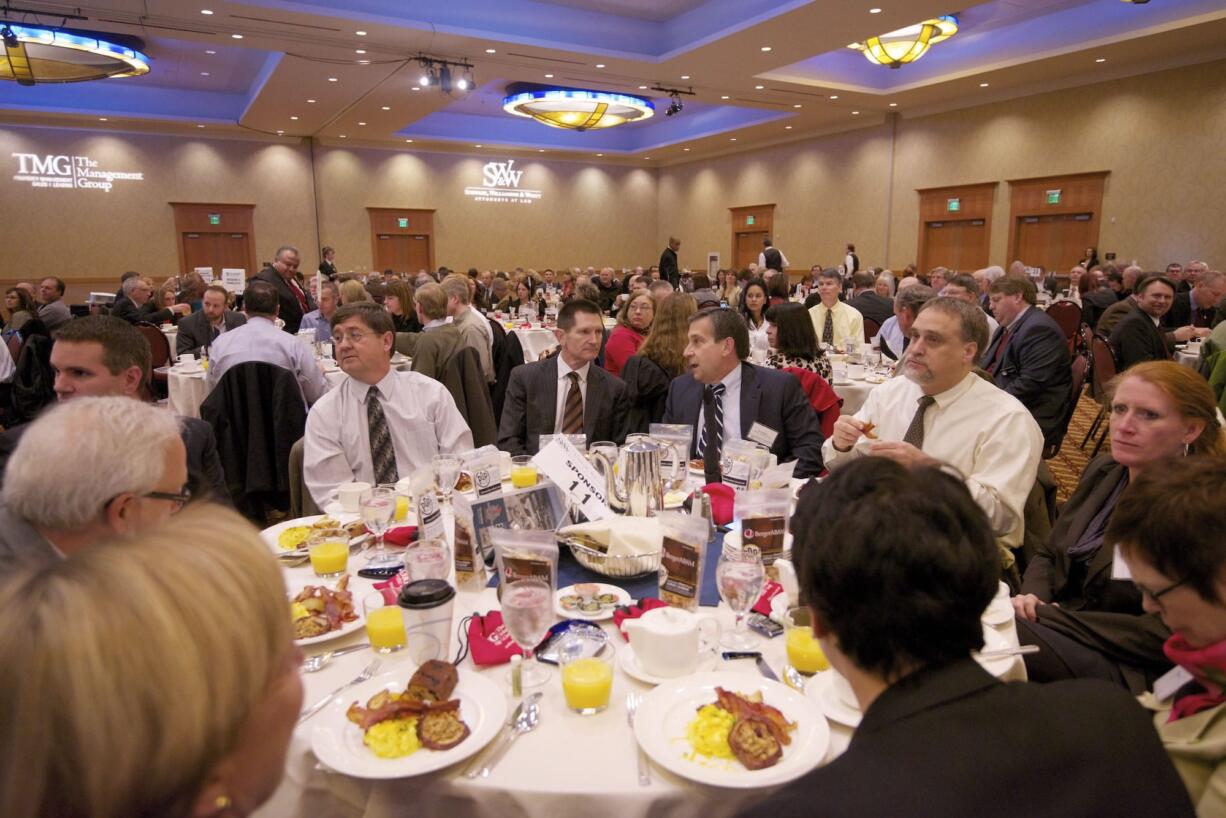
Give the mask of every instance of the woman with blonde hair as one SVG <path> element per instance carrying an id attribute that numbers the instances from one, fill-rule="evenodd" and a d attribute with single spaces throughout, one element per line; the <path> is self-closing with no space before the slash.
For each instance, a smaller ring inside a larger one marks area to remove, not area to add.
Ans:
<path id="1" fill-rule="evenodd" d="M 352 279 L 341 282 L 340 287 L 341 305 L 343 305 L 364 301 L 373 302 L 374 299 L 364 285 L 359 281 Z"/>
<path id="2" fill-rule="evenodd" d="M 1029 678 L 1037 682 L 1074 677 L 1104 678 L 1126 686 L 1138 694 L 1171 666 L 1161 647 L 1169 632 L 1156 618 L 1143 615 L 1141 596 L 1131 584 L 1113 580 L 1114 543 L 1104 536 L 1115 508 L 1127 487 L 1142 475 L 1163 469 L 1170 458 L 1193 454 L 1226 459 L 1226 433 L 1220 425 L 1211 389 L 1199 374 L 1168 360 L 1137 363 L 1108 384 L 1110 452 L 1091 460 L 1052 530 L 1048 543 L 1037 551 L 1026 568 L 1020 595 L 1013 598 L 1020 641 L 1041 646 L 1041 652 L 1025 657 Z"/>
<path id="3" fill-rule="evenodd" d="M 684 355 L 690 318 L 697 310 L 697 300 L 689 293 L 672 293 L 657 304 L 650 331 L 635 354 L 628 358 L 620 374 L 627 387 L 627 398 L 630 405 L 627 421 L 627 432 L 648 432 L 650 423 L 662 421 L 670 381 L 684 370 L 685 362 Z"/>
<path id="4" fill-rule="evenodd" d="M 255 529 L 234 512 L 214 506 L 188 508 L 167 524 L 136 537 L 101 543 L 53 565 L 19 567 L 0 581 L 0 688 L 5 692 L 0 703 L 0 814 L 8 818 L 88 818 L 247 816 L 271 796 L 282 776 L 288 746 L 304 696 L 281 572 Z"/>

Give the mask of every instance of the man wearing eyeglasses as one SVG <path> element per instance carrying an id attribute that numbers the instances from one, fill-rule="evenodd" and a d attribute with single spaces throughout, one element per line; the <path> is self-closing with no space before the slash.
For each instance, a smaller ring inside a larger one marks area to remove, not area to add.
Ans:
<path id="1" fill-rule="evenodd" d="M 132 534 L 161 522 L 180 509 L 190 497 L 185 449 L 175 415 L 150 404 L 122 396 L 78 398 L 52 408 L 26 427 L 8 463 L 0 505 L 0 576 L 25 561 L 48 562 L 67 557 L 110 536 Z"/>
<path id="2" fill-rule="evenodd" d="M 395 333 L 390 314 L 372 302 L 358 302 L 338 308 L 332 319 L 332 335 L 338 364 L 349 377 L 312 407 L 307 419 L 304 441 L 304 480 L 314 500 L 321 509 L 335 499 L 340 484 L 357 481 L 373 484 L 393 483 L 423 469 L 429 469 L 434 455 L 459 453 L 473 448 L 473 436 L 449 391 L 439 382 L 419 373 L 394 370 L 390 365 Z"/>

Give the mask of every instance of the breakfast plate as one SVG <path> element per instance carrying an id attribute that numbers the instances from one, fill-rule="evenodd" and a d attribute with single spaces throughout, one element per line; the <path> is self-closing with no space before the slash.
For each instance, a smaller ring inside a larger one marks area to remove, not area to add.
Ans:
<path id="1" fill-rule="evenodd" d="M 732 788 L 758 788 L 778 785 L 802 776 L 820 764 L 827 754 L 830 737 L 829 726 L 815 702 L 780 683 L 754 674 L 731 672 L 706 672 L 668 680 L 645 695 L 634 720 L 634 732 L 639 745 L 652 761 L 676 775 L 709 785 Z M 778 709 L 795 726 L 778 762 L 771 766 L 755 770 L 748 769 L 735 759 L 713 758 L 695 754 L 686 738 L 687 728 L 700 708 L 716 701 L 716 687 L 745 696 L 760 693 L 764 703 Z"/>
<path id="2" fill-rule="evenodd" d="M 364 704 L 379 691 L 403 692 L 415 668 L 410 666 L 376 676 L 337 695 L 317 717 L 311 736 L 311 749 L 323 764 L 340 773 L 366 779 L 395 779 L 421 775 L 451 766 L 476 754 L 493 739 L 504 725 L 507 717 L 506 693 L 488 678 L 470 670 L 462 670 L 451 698 L 460 700 L 460 716 L 471 732 L 469 736 L 452 748 L 440 751 L 422 749 L 401 758 L 380 758 L 363 743 L 363 729 L 348 719 L 346 712 L 353 702 Z"/>
<path id="3" fill-rule="evenodd" d="M 299 532 L 301 539 L 291 547 L 284 547 L 279 543 L 282 534 L 294 528 L 309 528 L 317 522 L 327 517 L 331 517 L 344 527 L 357 522 L 359 518 L 357 514 L 344 513 L 340 514 L 308 516 L 286 521 L 269 527 L 260 532 L 260 536 L 273 552 L 278 556 L 287 554 L 299 549 L 305 549 L 307 539 L 310 535 Z M 368 533 L 350 537 L 350 548 L 363 543 L 369 538 Z M 307 556 L 303 550 L 302 556 Z"/>
<path id="4" fill-rule="evenodd" d="M 554 609 L 556 614 L 564 618 L 592 621 L 600 621 L 611 619 L 617 606 L 630 605 L 633 601 L 631 595 L 622 588 L 610 584 L 600 583 L 584 583 L 567 586 L 556 591 L 554 595 Z M 581 585 L 591 587 L 582 589 Z"/>
<path id="5" fill-rule="evenodd" d="M 617 654 L 617 663 L 619 668 L 629 676 L 639 681 L 653 685 L 658 685 L 674 681 L 673 677 L 662 677 L 651 674 L 642 668 L 632 647 L 627 644 L 620 647 Z M 695 672 L 704 672 L 712 670 L 718 662 L 718 655 L 713 651 L 700 652 Z"/>
<path id="6" fill-rule="evenodd" d="M 306 647 L 340 638 L 348 635 L 363 628 L 364 620 L 360 609 L 355 609 L 357 619 L 351 622 L 346 622 L 338 629 L 315 636 L 294 640 L 294 644 L 299 647 Z"/>

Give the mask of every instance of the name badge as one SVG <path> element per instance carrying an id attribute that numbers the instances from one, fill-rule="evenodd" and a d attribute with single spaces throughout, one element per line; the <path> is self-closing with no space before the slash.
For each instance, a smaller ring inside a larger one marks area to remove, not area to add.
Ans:
<path id="1" fill-rule="evenodd" d="M 754 442 L 762 444 L 768 448 L 772 447 L 777 436 L 778 432 L 758 422 L 754 422 L 747 436 L 748 439 Z"/>

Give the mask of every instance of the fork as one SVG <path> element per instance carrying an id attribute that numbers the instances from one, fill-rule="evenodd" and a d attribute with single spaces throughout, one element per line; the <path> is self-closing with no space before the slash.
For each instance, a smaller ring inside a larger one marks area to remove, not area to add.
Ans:
<path id="1" fill-rule="evenodd" d="M 638 780 L 640 786 L 650 786 L 651 782 L 650 768 L 645 754 L 633 733 L 635 715 L 642 698 L 639 694 L 628 693 L 626 699 L 627 719 L 632 731 L 632 737 L 635 741 L 637 756 Z"/>
<path id="2" fill-rule="evenodd" d="M 350 687 L 367 681 L 377 672 L 381 664 L 380 660 L 376 658 L 356 677 L 348 683 L 342 685 L 302 713 L 296 724 L 301 724 L 323 709 L 338 695 Z"/>

